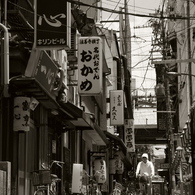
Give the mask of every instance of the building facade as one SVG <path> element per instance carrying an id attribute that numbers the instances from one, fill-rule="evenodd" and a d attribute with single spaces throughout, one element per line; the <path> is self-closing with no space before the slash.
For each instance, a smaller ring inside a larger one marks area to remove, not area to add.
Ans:
<path id="1" fill-rule="evenodd" d="M 33 194 L 38 184 L 47 183 L 48 178 L 43 176 L 43 171 L 45 167 L 49 167 L 53 161 L 63 162 L 62 167 L 55 164 L 50 171 L 62 179 L 58 184 L 59 190 L 61 194 L 77 193 L 73 187 L 74 178 L 73 180 L 74 165 L 82 165 L 82 181 L 79 190 L 83 190 L 82 193 L 88 193 L 87 188 L 92 185 L 89 181 L 94 178 L 95 170 L 96 165 L 101 161 L 105 162 L 104 171 L 104 176 L 108 179 L 103 184 L 96 179 L 95 181 L 98 187 L 102 193 L 108 194 L 114 189 L 113 180 L 116 179 L 118 183 L 124 184 L 123 177 L 128 177 L 128 172 L 132 167 L 126 146 L 123 142 L 124 138 L 120 132 L 120 138 L 113 133 L 108 131 L 108 113 L 109 76 L 111 74 L 122 77 L 123 73 L 118 73 L 116 67 L 117 61 L 112 57 L 114 56 L 122 62 L 115 33 L 107 30 L 106 33 L 100 33 L 101 27 L 96 24 L 98 12 L 90 10 L 89 14 L 85 14 L 83 8 L 73 4 L 65 3 L 66 9 L 66 38 L 58 44 L 66 43 L 62 46 L 57 45 L 57 40 L 50 42 L 48 36 L 52 34 L 51 29 L 47 29 L 47 33 L 39 35 L 35 30 L 36 29 L 35 21 L 38 17 L 34 17 L 34 13 L 39 13 L 39 9 L 35 9 L 35 1 L 17 0 L 13 1 L 1 1 L 2 12 L 1 13 L 1 23 L 6 30 L 1 37 L 1 75 L 0 138 L 1 142 L 0 153 L 0 162 L 11 162 L 11 179 L 9 192 L 14 195 Z M 79 57 L 78 48 L 80 37 L 86 37 L 87 35 L 91 40 L 91 36 L 100 38 L 102 41 L 102 81 L 101 92 L 98 94 L 80 94 L 78 85 L 79 79 Z M 111 170 L 113 160 L 122 166 L 122 168 L 114 166 Z M 37 172 L 40 179 L 36 182 L 33 176 Z M 42 17 L 42 23 L 44 18 L 49 24 L 49 19 Z M 45 42 L 44 36 L 47 36 L 47 42 Z M 43 29 L 36 28 L 42 33 Z M 88 4 L 94 4 L 90 1 L 87 1 Z M 8 34 L 9 40 L 5 41 Z M 119 129 L 124 129 L 123 124 Z M 117 90 L 117 86 L 111 88 Z M 36 37 L 33 33 L 37 33 Z M 115 51 L 113 55 L 111 51 Z M 121 79 L 121 87 L 123 80 Z"/>

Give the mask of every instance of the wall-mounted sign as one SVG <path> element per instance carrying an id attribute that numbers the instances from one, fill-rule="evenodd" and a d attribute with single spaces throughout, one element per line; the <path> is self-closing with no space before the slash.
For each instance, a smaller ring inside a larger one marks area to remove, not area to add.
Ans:
<path id="1" fill-rule="evenodd" d="M 124 94 L 123 90 L 111 90 L 110 93 L 110 125 L 124 125 Z"/>
<path id="2" fill-rule="evenodd" d="M 70 45 L 68 36 L 70 36 L 70 26 L 69 21 L 71 17 L 70 17 L 69 13 L 71 8 L 70 8 L 68 3 L 66 2 L 68 1 L 60 0 L 55 1 L 41 0 L 36 0 L 35 3 L 35 46 L 38 48 L 61 48 L 65 46 L 69 46 Z"/>
<path id="3" fill-rule="evenodd" d="M 30 58 L 25 72 L 25 76 L 35 78 L 36 80 L 42 87 L 44 89 L 51 95 L 56 95 L 58 94 L 53 92 L 57 92 L 61 87 L 63 81 L 64 75 L 64 73 L 62 69 L 58 67 L 55 63 L 47 53 L 46 51 L 42 51 L 34 49 L 35 50 L 32 50 Z M 59 79 L 59 83 L 55 87 L 55 82 L 59 73 L 60 73 Z"/>
<path id="4" fill-rule="evenodd" d="M 83 164 L 73 164 L 73 168 L 72 179 L 72 193 L 78 193 L 80 194 L 82 190 L 82 185 L 83 169 Z"/>
<path id="5" fill-rule="evenodd" d="M 30 129 L 30 98 L 28 97 L 15 97 L 14 100 L 14 114 L 13 119 L 14 117 L 13 126 L 13 130 L 16 131 L 29 131 Z"/>
<path id="6" fill-rule="evenodd" d="M 82 37 L 79 39 L 78 54 L 78 90 L 80 95 L 97 95 L 101 93 L 102 91 L 102 81 L 103 77 L 102 60 L 102 39 L 99 37 Z"/>
<path id="7" fill-rule="evenodd" d="M 132 119 L 125 119 L 124 128 L 125 143 L 127 148 L 127 151 L 130 152 L 135 152 L 135 142 L 134 127 L 134 120 Z"/>

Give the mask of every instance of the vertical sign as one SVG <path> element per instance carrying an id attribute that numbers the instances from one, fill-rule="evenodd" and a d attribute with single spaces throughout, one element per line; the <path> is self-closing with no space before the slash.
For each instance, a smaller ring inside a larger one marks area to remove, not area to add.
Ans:
<path id="1" fill-rule="evenodd" d="M 28 97 L 15 97 L 14 100 L 14 113 L 13 130 L 16 131 L 29 131 L 30 129 L 30 98 Z"/>
<path id="2" fill-rule="evenodd" d="M 110 93 L 110 124 L 111 126 L 118 125 L 124 125 L 124 94 L 123 90 L 111 90 Z"/>
<path id="3" fill-rule="evenodd" d="M 127 152 L 135 152 L 135 143 L 134 128 L 134 120 L 132 119 L 125 119 L 124 129 L 125 133 L 124 131 L 125 139 L 125 143 L 127 148 Z"/>
<path id="4" fill-rule="evenodd" d="M 97 95 L 101 93 L 102 89 L 102 39 L 99 37 L 80 37 L 79 41 L 78 54 L 78 90 L 80 95 Z"/>
<path id="5" fill-rule="evenodd" d="M 35 7 L 36 5 L 35 14 L 35 46 L 38 48 L 48 48 L 52 47 L 61 48 L 68 45 L 67 41 L 67 35 L 68 33 L 67 28 L 71 28 L 67 26 L 67 25 L 69 17 L 67 13 L 67 2 L 64 0 L 51 1 L 45 0 L 36 0 Z"/>

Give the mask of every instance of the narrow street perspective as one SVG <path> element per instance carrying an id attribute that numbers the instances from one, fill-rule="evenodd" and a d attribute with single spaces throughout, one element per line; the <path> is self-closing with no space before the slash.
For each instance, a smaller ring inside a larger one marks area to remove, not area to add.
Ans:
<path id="1" fill-rule="evenodd" d="M 0 0 L 0 195 L 195 195 L 195 0 L 45 0 Z"/>

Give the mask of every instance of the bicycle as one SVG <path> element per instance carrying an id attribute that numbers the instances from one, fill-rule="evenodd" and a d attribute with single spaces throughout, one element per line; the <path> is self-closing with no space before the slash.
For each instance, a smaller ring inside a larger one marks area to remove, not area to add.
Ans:
<path id="1" fill-rule="evenodd" d="M 150 180 L 149 182 L 150 178 L 148 175 L 144 174 L 145 175 L 138 175 L 139 185 L 140 189 L 140 193 L 138 194 L 144 195 L 148 195 L 151 185 L 150 187 Z"/>
<path id="2" fill-rule="evenodd" d="M 64 164 L 64 162 L 60 161 L 52 161 L 50 165 L 48 166 L 46 166 L 43 162 L 42 167 L 43 168 L 42 170 L 34 171 L 32 174 L 32 181 L 34 186 L 36 186 L 36 189 L 33 195 L 57 195 L 57 183 L 61 181 L 61 180 L 57 175 L 53 174 L 51 174 L 51 169 L 54 164 L 55 164 L 61 168 L 62 168 L 62 164 Z"/>

